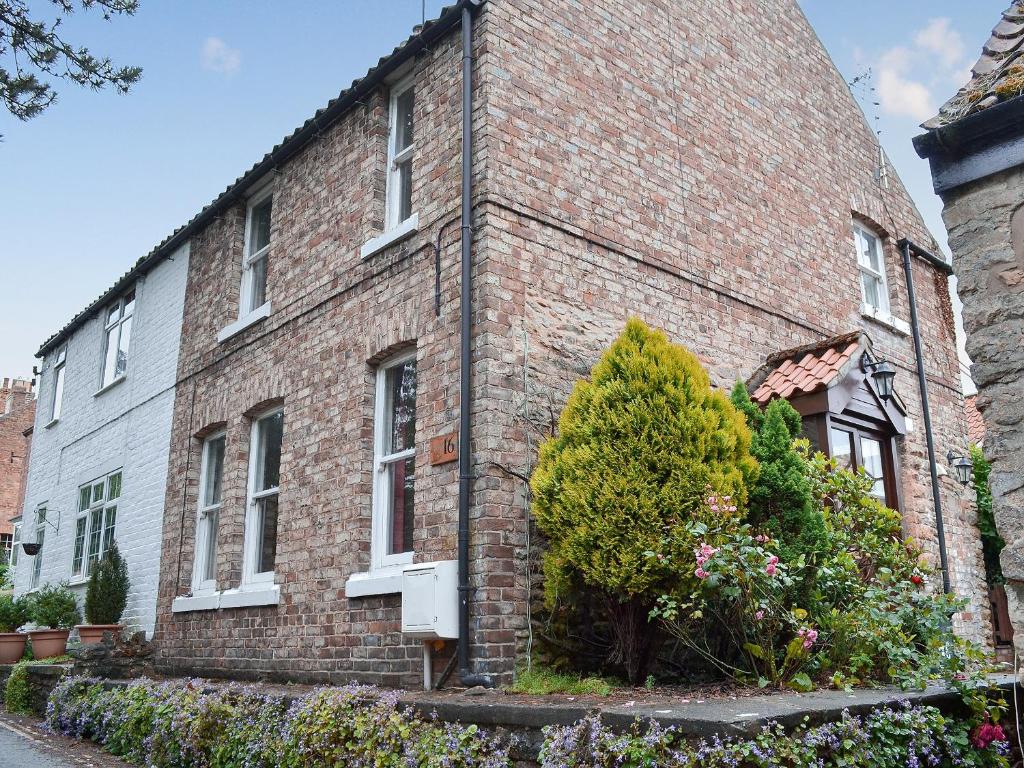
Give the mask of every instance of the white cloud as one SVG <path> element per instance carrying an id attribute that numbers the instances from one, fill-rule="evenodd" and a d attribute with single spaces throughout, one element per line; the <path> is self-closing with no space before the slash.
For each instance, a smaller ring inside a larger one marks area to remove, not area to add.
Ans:
<path id="1" fill-rule="evenodd" d="M 908 74 L 911 67 L 911 52 L 905 48 L 897 46 L 886 52 L 880 59 L 878 69 L 878 95 L 883 110 L 894 115 L 905 115 L 919 121 L 928 120 L 935 112 L 931 92 L 924 83 L 910 78 Z"/>
<path id="2" fill-rule="evenodd" d="M 916 33 L 914 40 L 916 46 L 921 49 L 937 56 L 945 67 L 949 69 L 960 68 L 965 49 L 963 40 L 959 32 L 950 28 L 950 19 L 942 17 L 929 20 L 928 24 Z"/>
<path id="3" fill-rule="evenodd" d="M 204 69 L 228 76 L 235 74 L 241 67 L 241 54 L 239 50 L 230 47 L 220 38 L 212 36 L 205 39 L 202 46 L 201 55 L 201 63 Z"/>

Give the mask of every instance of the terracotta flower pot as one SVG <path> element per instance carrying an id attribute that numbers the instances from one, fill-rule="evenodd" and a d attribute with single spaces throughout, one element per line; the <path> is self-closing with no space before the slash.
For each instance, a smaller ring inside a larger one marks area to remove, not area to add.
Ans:
<path id="1" fill-rule="evenodd" d="M 21 660 L 23 655 L 27 639 L 27 634 L 15 632 L 13 633 L 0 633 L 0 664 L 13 664 Z"/>
<path id="2" fill-rule="evenodd" d="M 27 634 L 31 640 L 34 659 L 45 659 L 63 655 L 66 650 L 67 641 L 70 634 L 70 630 L 57 630 L 48 629 L 31 631 Z"/>
<path id="3" fill-rule="evenodd" d="M 86 624 L 76 626 L 79 636 L 80 642 L 84 644 L 94 644 L 101 643 L 105 631 L 111 632 L 115 639 L 119 638 L 124 629 L 124 625 L 116 624 Z"/>

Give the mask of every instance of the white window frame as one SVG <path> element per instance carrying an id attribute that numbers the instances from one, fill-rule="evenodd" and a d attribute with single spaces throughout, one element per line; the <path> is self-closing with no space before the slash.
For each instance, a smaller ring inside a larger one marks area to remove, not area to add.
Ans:
<path id="1" fill-rule="evenodd" d="M 128 373 L 128 362 L 130 358 L 131 337 L 129 337 L 129 347 L 125 350 L 126 360 L 124 372 L 117 374 L 117 358 L 116 353 L 113 362 L 113 370 L 110 380 L 107 379 L 107 367 L 110 342 L 113 340 L 117 349 L 120 349 L 121 340 L 126 322 L 130 324 L 130 328 L 134 325 L 133 320 L 134 313 L 138 298 L 137 285 L 129 289 L 116 301 L 112 303 L 105 308 L 101 319 L 103 324 L 103 340 L 101 364 L 100 387 L 101 392 L 126 378 Z M 115 320 L 110 320 L 110 310 L 116 308 Z M 130 310 L 126 300 L 130 295 L 132 298 Z"/>
<path id="2" fill-rule="evenodd" d="M 269 238 L 267 244 L 257 252 L 251 252 L 253 240 L 253 212 L 269 199 L 271 203 L 271 223 L 273 219 L 273 200 L 274 186 L 272 182 L 268 183 L 250 196 L 247 201 L 242 266 L 242 275 L 239 306 L 239 320 L 243 319 L 258 311 L 269 302 L 266 289 L 266 282 L 269 272 L 269 259 L 273 241 Z M 265 260 L 264 284 L 264 301 L 258 305 L 253 305 L 253 265 L 260 260 Z"/>
<path id="3" fill-rule="evenodd" d="M 398 100 L 409 91 L 413 90 L 414 106 L 415 111 L 415 75 L 411 74 L 392 85 L 390 91 L 389 110 L 388 163 L 387 169 L 385 233 L 395 229 L 415 216 L 415 211 L 410 210 L 410 215 L 406 219 L 401 219 L 401 202 L 403 195 L 401 176 L 398 165 L 407 161 L 413 161 L 413 170 L 415 170 L 414 160 L 416 147 L 415 128 L 413 140 L 409 146 L 400 151 L 396 151 L 398 139 Z"/>
<path id="4" fill-rule="evenodd" d="M 8 563 L 12 573 L 16 575 L 16 570 L 18 563 L 18 551 L 21 545 L 21 531 L 22 523 L 20 520 L 12 523 L 12 546 L 10 558 Z"/>
<path id="5" fill-rule="evenodd" d="M 94 512 L 99 511 L 100 538 L 99 549 L 96 561 L 102 558 L 116 537 L 116 524 L 121 511 L 121 501 L 124 491 L 124 477 L 123 468 L 119 468 L 78 487 L 75 503 L 76 512 L 71 544 L 72 563 L 71 568 L 72 581 L 84 581 L 89 577 L 94 563 L 90 557 L 90 545 L 94 535 L 93 522 Z M 109 498 L 110 479 L 115 475 L 121 475 L 120 496 Z M 88 486 L 90 494 L 89 504 L 85 510 L 81 510 L 81 493 Z M 81 561 L 77 557 L 77 548 L 79 536 L 79 527 L 84 519 Z M 93 488 L 100 483 L 103 483 L 103 496 L 99 499 L 93 498 Z M 108 535 L 110 513 L 113 509 L 114 526 Z"/>
<path id="6" fill-rule="evenodd" d="M 385 452 L 389 433 L 385 426 L 389 423 L 388 412 L 390 404 L 387 388 L 387 375 L 390 370 L 406 362 L 416 360 L 416 350 L 412 349 L 387 359 L 378 366 L 376 376 L 374 423 L 374 448 L 371 538 L 371 571 L 396 570 L 413 562 L 414 551 L 387 555 L 389 537 L 391 533 L 389 523 L 390 490 L 388 486 L 387 466 L 416 456 L 416 445 L 402 451 L 391 454 Z"/>
<path id="7" fill-rule="evenodd" d="M 264 498 L 280 494 L 280 486 L 257 492 L 255 486 L 259 453 L 259 425 L 261 421 L 284 411 L 283 407 L 277 407 L 261 413 L 252 419 L 250 435 L 246 506 L 244 530 L 242 588 L 251 587 L 261 587 L 275 582 L 275 571 L 256 572 L 256 566 L 259 555 L 257 544 L 259 536 L 256 528 L 258 523 L 257 502 Z M 278 523 L 280 523 L 280 503 L 278 509 Z M 282 429 L 282 448 L 285 436 Z"/>
<path id="8" fill-rule="evenodd" d="M 63 394 L 65 379 L 65 373 L 67 349 L 66 344 L 59 348 L 56 354 L 52 371 L 54 384 L 50 400 L 50 424 L 59 420 L 62 412 Z"/>
<path id="9" fill-rule="evenodd" d="M 193 568 L 192 589 L 193 594 L 206 594 L 215 592 L 217 582 L 215 572 L 213 578 L 204 578 L 209 566 L 208 559 L 210 552 L 210 540 L 211 532 L 216 538 L 216 530 L 212 523 L 212 515 L 217 515 L 219 529 L 219 517 L 223 502 L 223 486 L 224 464 L 227 454 L 226 431 L 221 430 L 207 436 L 203 441 L 198 492 L 194 566 Z M 211 504 L 205 504 L 206 499 L 209 463 L 211 459 L 211 447 L 218 440 L 224 440 L 221 469 L 221 500 Z M 216 555 L 214 551 L 214 567 L 216 567 Z"/>
<path id="10" fill-rule="evenodd" d="M 858 279 L 863 305 L 872 311 L 882 313 L 887 317 L 890 311 L 890 301 L 886 270 L 886 262 L 884 244 L 883 240 L 879 235 L 858 222 L 853 223 L 855 252 L 858 269 Z M 877 250 L 880 271 L 876 271 L 869 264 L 865 264 L 862 259 L 860 241 L 861 237 L 868 243 L 873 242 Z M 864 289 L 862 275 L 866 275 L 873 279 L 879 281 L 879 306 L 870 304 Z"/>
<path id="11" fill-rule="evenodd" d="M 44 549 L 46 526 L 47 504 L 43 503 L 38 506 L 35 511 L 35 543 L 40 547 L 33 558 L 30 586 L 31 591 L 37 589 L 40 585 L 41 579 L 42 561 Z"/>

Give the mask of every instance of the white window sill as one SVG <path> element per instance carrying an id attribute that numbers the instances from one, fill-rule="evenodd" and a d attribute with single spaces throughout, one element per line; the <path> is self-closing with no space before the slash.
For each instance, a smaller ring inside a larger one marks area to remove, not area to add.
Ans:
<path id="1" fill-rule="evenodd" d="M 903 335 L 909 335 L 911 331 L 909 324 L 903 320 L 893 316 L 888 311 L 876 308 L 862 303 L 860 309 L 863 316 L 889 328 Z"/>
<path id="2" fill-rule="evenodd" d="M 346 598 L 354 598 L 378 595 L 397 594 L 401 593 L 402 587 L 402 567 L 393 569 L 381 570 L 352 574 L 345 583 Z"/>
<path id="3" fill-rule="evenodd" d="M 217 610 L 220 606 L 220 593 L 212 593 L 203 595 L 195 595 L 188 597 L 176 597 L 172 603 L 172 613 L 210 610 Z"/>
<path id="4" fill-rule="evenodd" d="M 122 375 L 96 391 L 93 396 L 97 397 L 116 387 L 127 379 L 127 375 Z"/>
<path id="5" fill-rule="evenodd" d="M 44 425 L 44 429 L 49 429 L 55 426 L 60 422 L 60 418 L 54 418 L 46 424 Z"/>
<path id="6" fill-rule="evenodd" d="M 75 587 L 82 586 L 87 584 L 89 580 L 89 576 L 74 576 L 68 581 L 68 585 L 73 588 Z"/>
<path id="7" fill-rule="evenodd" d="M 418 228 L 418 214 L 414 213 L 410 217 L 400 224 L 388 231 L 367 241 L 360 249 L 360 255 L 361 259 L 369 258 L 387 247 L 415 234 Z"/>
<path id="8" fill-rule="evenodd" d="M 278 585 L 271 585 L 227 590 L 220 594 L 220 608 L 230 608 L 279 605 L 280 600 L 280 590 Z"/>
<path id="9" fill-rule="evenodd" d="M 217 337 L 217 342 L 222 343 L 227 340 L 238 334 L 247 328 L 269 317 L 271 313 L 271 304 L 269 301 L 225 327 L 218 332 Z"/>

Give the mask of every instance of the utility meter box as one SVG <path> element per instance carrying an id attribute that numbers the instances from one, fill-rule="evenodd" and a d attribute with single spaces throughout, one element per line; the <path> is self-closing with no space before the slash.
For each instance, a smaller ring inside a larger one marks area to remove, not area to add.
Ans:
<path id="1" fill-rule="evenodd" d="M 402 632 L 407 635 L 426 639 L 458 637 L 458 576 L 457 561 L 441 561 L 405 566 L 402 575 Z"/>

